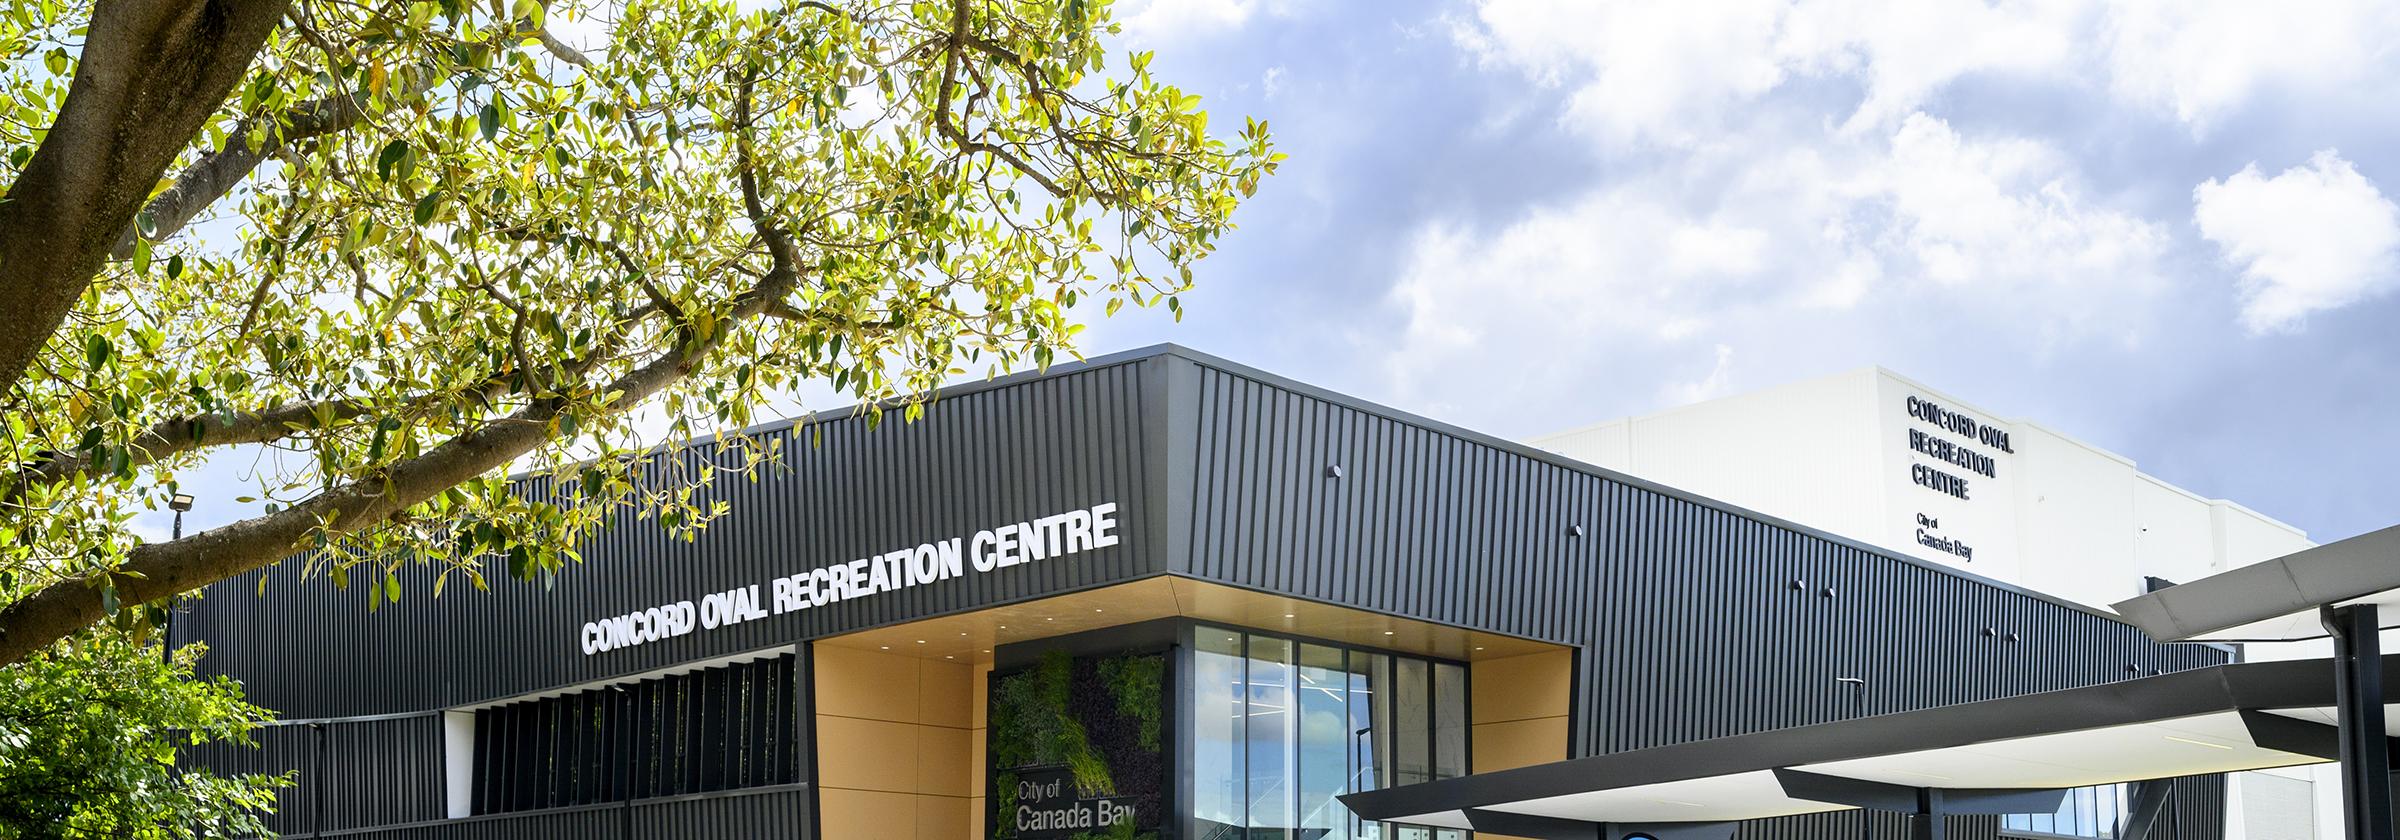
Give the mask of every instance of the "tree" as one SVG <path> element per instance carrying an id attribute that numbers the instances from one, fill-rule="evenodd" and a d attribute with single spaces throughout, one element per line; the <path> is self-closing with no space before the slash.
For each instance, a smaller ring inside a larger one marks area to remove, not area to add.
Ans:
<path id="1" fill-rule="evenodd" d="M 659 481 L 634 467 L 645 429 L 672 439 L 748 422 L 753 405 L 808 379 L 913 419 L 929 387 L 949 376 L 1048 363 L 1071 351 L 1081 312 L 1131 303 L 1174 309 L 1237 206 L 1278 163 L 1264 125 L 1248 121 L 1232 139 L 1212 137 L 1197 98 L 1151 76 L 1146 53 L 1108 64 L 1106 0 L 795 0 L 760 11 L 700 0 L 643 0 L 593 9 L 519 0 L 0 0 L 0 46 L 11 58 L 0 137 L 13 178 L 0 208 L 0 296 L 19 310 L 0 322 L 0 380 L 9 401 L 0 494 L 0 665 L 104 620 L 138 629 L 167 598 L 305 552 L 306 571 L 370 579 L 395 598 L 402 563 L 440 563 L 434 594 L 456 576 L 480 586 L 486 558 L 521 576 L 562 568 L 581 534 L 631 509 L 688 529 L 721 512 L 693 504 L 688 481 Z M 176 472 L 225 447 L 265 445 L 293 463 L 263 515 L 173 541 L 139 543 L 124 523 L 172 491 Z M 607 45 L 582 53 L 555 36 L 551 22 L 605 20 Z M 548 495 L 512 491 L 509 468 L 551 477 Z M 736 444 L 741 468 L 772 454 Z"/>
<path id="2" fill-rule="evenodd" d="M 274 791 L 289 779 L 252 774 L 225 777 L 176 767 L 178 748 L 211 743 L 251 745 L 250 731 L 266 712 L 243 701 L 239 685 L 229 678 L 193 679 L 192 665 L 205 649 L 196 643 L 179 650 L 171 662 L 117 634 L 97 634 L 79 644 L 54 646 L 0 672 L 0 838 L 266 836 L 261 816 L 274 802 Z"/>

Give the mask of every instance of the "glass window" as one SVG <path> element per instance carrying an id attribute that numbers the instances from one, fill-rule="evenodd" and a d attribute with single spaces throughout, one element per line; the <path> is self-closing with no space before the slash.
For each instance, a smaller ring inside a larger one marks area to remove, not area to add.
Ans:
<path id="1" fill-rule="evenodd" d="M 1461 665 L 1199 626 L 1193 632 L 1191 837 L 1201 840 L 1463 840 L 1465 833 L 1358 822 L 1338 800 L 1348 792 L 1464 775 L 1468 767 L 1467 671 Z"/>
<path id="2" fill-rule="evenodd" d="M 1343 649 L 1305 644 L 1299 647 L 1297 698 L 1299 734 L 1299 811 L 1297 824 L 1303 837 L 1327 840 L 1347 840 L 1348 811 L 1335 797 L 1347 792 L 1350 731 L 1348 716 L 1348 677 Z"/>
<path id="3" fill-rule="evenodd" d="M 1203 627 L 1195 639 L 1193 669 L 1193 813 L 1196 838 L 1237 837 L 1244 820 L 1244 756 L 1245 752 L 1244 661 L 1239 634 Z"/>
<path id="4" fill-rule="evenodd" d="M 1248 767 L 1249 837 L 1253 840 L 1287 840 L 1292 837 L 1296 768 L 1292 681 L 1293 642 L 1254 635 L 1249 637 L 1248 708 Z"/>
<path id="5" fill-rule="evenodd" d="M 1395 657 L 1395 785 L 1416 784 L 1432 780 L 1431 725 L 1429 663 L 1419 659 Z"/>
<path id="6" fill-rule="evenodd" d="M 1467 776 L 1469 763 L 1468 747 L 1467 684 L 1465 668 L 1456 664 L 1438 663 L 1433 666 L 1433 686 L 1434 744 L 1433 777 L 1437 780 Z"/>
<path id="7" fill-rule="evenodd" d="M 2127 816 L 2131 798 L 2129 789 L 2123 784 L 2080 788 L 2069 791 L 2056 811 L 2051 813 L 2006 815 L 2002 817 L 2001 828 L 2008 836 L 2053 838 L 2114 838 L 2116 829 Z"/>
<path id="8" fill-rule="evenodd" d="M 1378 726 L 1389 717 L 1388 704 L 1381 699 L 1386 697 L 1390 676 L 1389 656 L 1353 650 L 1349 655 L 1350 705 L 1350 740 L 1355 750 L 1350 767 L 1353 788 L 1360 791 L 1377 789 L 1388 781 L 1389 762 L 1378 757 L 1388 755 L 1389 726 Z M 1381 824 L 1360 821 L 1353 814 L 1350 819 L 1353 832 L 1359 840 L 1381 840 L 1383 834 Z"/>

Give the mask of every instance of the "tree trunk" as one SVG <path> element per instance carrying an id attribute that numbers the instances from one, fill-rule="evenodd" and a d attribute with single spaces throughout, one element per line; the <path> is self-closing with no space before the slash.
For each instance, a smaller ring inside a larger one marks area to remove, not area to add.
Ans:
<path id="1" fill-rule="evenodd" d="M 166 170 L 224 102 L 283 15 L 288 0 L 101 0 L 94 11 L 78 68 L 56 121 L 0 204 L 0 298 L 14 309 L 0 320 L 0 394 L 14 391 L 34 359 L 79 299 Z"/>

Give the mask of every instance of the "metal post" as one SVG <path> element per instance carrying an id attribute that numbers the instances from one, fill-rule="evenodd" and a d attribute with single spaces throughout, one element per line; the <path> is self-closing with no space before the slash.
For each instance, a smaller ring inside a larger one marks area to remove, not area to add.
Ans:
<path id="1" fill-rule="evenodd" d="M 1934 788 L 1918 788 L 1916 792 L 1918 813 L 1912 816 L 1911 840 L 1946 840 L 1946 821 L 1947 811 L 1943 790 Z"/>
<path id="2" fill-rule="evenodd" d="M 2390 759 L 2385 720 L 2377 607 L 2371 603 L 2348 606 L 2320 608 L 2320 617 L 2335 646 L 2339 749 L 2346 840 L 2393 840 Z"/>
<path id="3" fill-rule="evenodd" d="M 2156 830 L 2174 791 L 2172 779 L 2153 779 L 2135 784 L 2133 802 L 2114 835 L 2121 840 L 2151 840 L 2167 835 Z"/>
<path id="4" fill-rule="evenodd" d="M 312 811 L 313 837 L 322 838 L 325 831 L 326 796 L 325 785 L 328 774 L 324 763 L 327 740 L 326 724 L 320 722 L 313 722 L 308 725 L 314 736 L 314 757 L 311 763 L 313 788 L 312 797 Z"/>
<path id="5" fill-rule="evenodd" d="M 159 637 L 162 653 L 162 664 L 171 667 L 173 653 L 172 634 L 174 601 L 171 595 L 165 602 L 164 617 L 161 624 Z M 182 535 L 183 512 L 189 507 L 189 496 L 178 496 L 169 504 L 174 511 L 171 535 L 171 540 L 180 540 Z"/>

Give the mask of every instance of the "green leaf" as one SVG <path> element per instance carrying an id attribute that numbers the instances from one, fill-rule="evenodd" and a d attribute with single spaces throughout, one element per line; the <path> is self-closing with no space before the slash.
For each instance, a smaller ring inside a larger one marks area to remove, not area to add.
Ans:
<path id="1" fill-rule="evenodd" d="M 501 111 L 495 102 L 487 102 L 478 114 L 479 128 L 486 141 L 495 140 L 500 124 Z"/>
<path id="2" fill-rule="evenodd" d="M 416 204 L 413 211 L 413 219 L 418 226 L 423 226 L 429 223 L 439 210 L 442 196 L 442 192 L 436 191 L 428 194 L 421 198 Z"/>
<path id="3" fill-rule="evenodd" d="M 404 140 L 394 140 L 383 148 L 377 158 L 377 171 L 380 179 L 388 181 L 392 178 L 392 170 L 402 162 L 410 152 L 410 145 Z"/>
<path id="4" fill-rule="evenodd" d="M 70 54 L 62 47 L 50 50 L 45 57 L 45 64 L 52 75 L 63 75 L 67 72 L 70 61 Z"/>
<path id="5" fill-rule="evenodd" d="M 106 337 L 98 334 L 92 334 L 87 341 L 87 364 L 90 369 L 97 370 L 103 367 L 113 355 L 113 346 Z"/>

